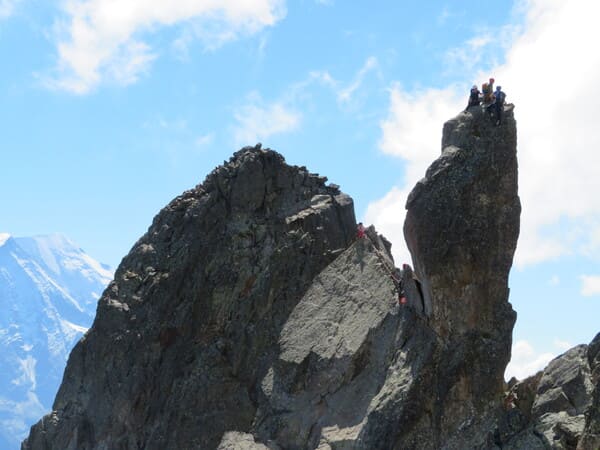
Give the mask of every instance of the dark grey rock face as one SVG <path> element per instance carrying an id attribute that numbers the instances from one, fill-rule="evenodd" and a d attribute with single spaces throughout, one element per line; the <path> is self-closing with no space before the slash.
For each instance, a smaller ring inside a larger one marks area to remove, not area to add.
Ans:
<path id="1" fill-rule="evenodd" d="M 512 110 L 506 111 L 506 119 L 502 126 L 496 128 L 479 108 L 472 108 L 444 124 L 441 155 L 428 169 L 425 178 L 418 183 L 409 196 L 404 231 L 406 240 L 413 259 L 416 274 L 421 281 L 428 321 L 441 342 L 440 366 L 435 385 L 438 403 L 431 414 L 438 417 L 441 442 L 447 441 L 450 434 L 461 427 L 468 427 L 469 417 L 484 417 L 501 395 L 503 388 L 503 371 L 510 358 L 512 330 L 516 316 L 508 300 L 508 276 L 519 233 L 520 204 L 517 192 L 516 128 Z"/>
<path id="2" fill-rule="evenodd" d="M 431 324 L 444 339 L 460 334 L 487 332 L 500 326 L 500 331 L 494 336 L 509 344 L 515 314 L 508 303 L 507 279 L 519 234 L 520 205 L 517 189 L 516 128 L 512 112 L 507 112 L 506 122 L 500 127 L 494 127 L 479 108 L 471 108 L 468 113 L 461 114 L 444 125 L 441 156 L 428 169 L 425 177 L 415 187 L 407 200 L 407 215 L 404 228 L 406 240 L 412 256 L 416 272 L 422 282 L 426 304 L 431 308 Z"/>
<path id="3" fill-rule="evenodd" d="M 258 407 L 261 384 L 279 350 L 279 337 L 290 315 L 316 276 L 353 242 L 356 227 L 352 200 L 334 187 L 325 186 L 326 179 L 309 173 L 303 168 L 288 166 L 279 154 L 256 147 L 239 151 L 229 162 L 213 171 L 202 185 L 179 196 L 158 214 L 148 232 L 138 241 L 117 270 L 116 275 L 99 302 L 95 324 L 72 352 L 52 413 L 35 426 L 23 448 L 88 449 L 149 449 L 216 448 L 225 430 L 250 430 Z"/>
<path id="4" fill-rule="evenodd" d="M 95 324 L 73 351 L 52 412 L 33 427 L 22 449 L 332 449 L 446 449 L 545 448 L 530 422 L 546 416 L 557 383 L 576 404 L 575 416 L 585 417 L 589 378 L 574 370 L 586 351 L 532 383 L 528 412 L 507 414 L 502 405 L 503 373 L 510 356 L 511 332 L 515 317 L 508 300 L 507 280 L 518 235 L 520 207 L 517 192 L 516 127 L 511 108 L 506 111 L 503 125 L 496 127 L 475 107 L 445 124 L 442 154 L 409 196 L 405 233 L 416 269 L 402 272 L 407 302 L 399 306 L 393 277 L 397 275 L 388 242 L 370 226 L 364 238 L 357 238 L 352 200 L 322 178 L 287 164 L 273 151 L 247 147 L 209 175 L 203 184 L 179 196 L 158 214 L 150 228 L 123 261 L 99 303 Z M 590 415 L 590 437 L 598 420 Z M 543 392 L 552 397 L 549 402 L 541 401 Z"/>

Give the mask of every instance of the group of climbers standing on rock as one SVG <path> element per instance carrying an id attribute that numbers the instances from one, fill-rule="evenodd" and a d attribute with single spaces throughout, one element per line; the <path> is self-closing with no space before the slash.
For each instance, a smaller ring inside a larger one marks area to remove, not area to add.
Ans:
<path id="1" fill-rule="evenodd" d="M 500 125 L 502 122 L 503 111 L 506 95 L 502 90 L 501 86 L 497 86 L 495 90 L 494 89 L 495 78 L 490 78 L 488 82 L 483 83 L 481 93 L 476 85 L 472 86 L 467 107 L 465 111 L 469 109 L 470 107 L 482 105 L 493 120 L 495 125 Z"/>

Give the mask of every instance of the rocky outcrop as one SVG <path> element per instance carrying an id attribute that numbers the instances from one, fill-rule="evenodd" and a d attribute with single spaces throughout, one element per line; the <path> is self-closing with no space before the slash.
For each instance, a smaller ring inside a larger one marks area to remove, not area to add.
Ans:
<path id="1" fill-rule="evenodd" d="M 512 449 L 598 450 L 599 444 L 597 429 L 599 425 L 597 404 L 598 390 L 598 382 L 594 375 L 594 367 L 597 371 L 597 359 L 594 365 L 600 335 L 589 345 L 578 345 L 551 361 L 544 371 L 512 386 L 510 391 L 514 399 L 513 408 L 509 408 L 502 424 L 497 440 L 502 449 Z"/>
<path id="2" fill-rule="evenodd" d="M 504 382 L 503 371 L 510 358 L 512 330 L 516 316 L 508 301 L 508 276 L 519 233 L 520 204 L 517 191 L 516 127 L 511 108 L 502 126 L 494 127 L 480 108 L 470 108 L 468 112 L 461 114 L 444 125 L 441 156 L 429 168 L 424 179 L 420 181 L 409 195 L 404 230 L 406 241 L 412 256 L 416 273 L 421 282 L 427 319 L 442 344 L 440 362 L 444 367 L 434 385 L 438 398 L 433 414 L 439 417 L 441 441 L 447 441 L 450 431 L 469 426 L 471 417 L 485 417 L 501 396 Z"/>
<path id="3" fill-rule="evenodd" d="M 515 316 L 508 302 L 507 276 L 511 266 L 519 232 L 520 203 L 517 192 L 516 128 L 512 114 L 508 114 L 504 126 L 494 128 L 479 109 L 471 108 L 468 113 L 462 114 L 444 124 L 442 143 L 442 155 L 428 169 L 425 178 L 418 183 L 410 194 L 407 203 L 407 213 L 404 229 L 406 241 L 414 261 L 415 270 L 422 283 L 426 307 L 435 331 L 445 338 L 472 333 L 492 332 L 495 340 L 502 342 L 502 354 L 507 357 L 506 345 L 510 345 L 510 336 Z M 508 361 L 500 361 L 501 366 Z"/>
<path id="4" fill-rule="evenodd" d="M 91 329 L 73 350 L 51 414 L 34 427 L 24 448 L 88 449 L 95 448 L 144 448 L 149 449 L 216 448 L 225 431 L 250 430 L 259 404 L 261 382 L 279 351 L 279 337 L 291 313 L 316 276 L 350 246 L 356 231 L 352 200 L 333 186 L 325 186 L 326 179 L 309 173 L 305 168 L 287 166 L 279 154 L 256 147 L 239 151 L 229 162 L 213 171 L 201 185 L 180 195 L 159 213 L 146 233 L 123 260 L 99 302 L 96 319 Z"/>
<path id="5" fill-rule="evenodd" d="M 322 449 L 449 449 L 496 448 L 505 414 L 502 404 L 502 374 L 510 356 L 511 330 L 516 317 L 508 301 L 507 279 L 518 234 L 520 208 L 517 193 L 516 126 L 510 108 L 502 125 L 495 128 L 479 109 L 472 109 L 445 124 L 442 154 L 410 195 L 405 232 L 416 270 L 401 272 L 407 303 L 398 304 L 397 275 L 388 242 L 370 226 L 363 238 L 357 238 L 352 199 L 302 167 L 288 166 L 278 153 L 258 147 L 244 149 L 208 176 L 204 183 L 177 198 L 158 214 L 150 228 L 124 259 L 111 284 L 100 299 L 95 323 L 72 353 L 52 412 L 33 427 L 23 449 Z M 507 440 L 516 432 L 507 427 Z"/>
<path id="6" fill-rule="evenodd" d="M 585 425 L 583 434 L 578 444 L 577 450 L 595 450 L 600 449 L 600 357 L 600 334 L 599 332 L 590 344 L 587 351 L 587 356 L 591 374 L 590 379 L 594 389 L 593 395 L 590 406 L 585 413 Z"/>

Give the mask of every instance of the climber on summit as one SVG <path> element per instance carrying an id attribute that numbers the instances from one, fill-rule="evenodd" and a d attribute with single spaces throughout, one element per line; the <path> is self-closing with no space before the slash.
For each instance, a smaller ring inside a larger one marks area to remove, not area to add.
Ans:
<path id="1" fill-rule="evenodd" d="M 488 100 L 491 104 L 492 103 L 494 102 L 494 85 L 495 79 L 493 78 L 489 78 L 488 87 Z"/>
<path id="2" fill-rule="evenodd" d="M 500 125 L 502 121 L 502 117 L 504 106 L 506 95 L 501 89 L 501 86 L 497 86 L 495 93 L 495 112 L 496 120 L 495 124 Z"/>
<path id="3" fill-rule="evenodd" d="M 475 106 L 480 104 L 480 96 L 481 94 L 476 85 L 473 85 L 470 91 L 470 95 L 467 107 L 465 110 L 466 112 L 470 107 Z"/>
<path id="4" fill-rule="evenodd" d="M 483 103 L 487 106 L 493 103 L 493 85 L 495 81 L 494 78 L 490 78 L 488 83 L 483 83 L 482 85 Z"/>

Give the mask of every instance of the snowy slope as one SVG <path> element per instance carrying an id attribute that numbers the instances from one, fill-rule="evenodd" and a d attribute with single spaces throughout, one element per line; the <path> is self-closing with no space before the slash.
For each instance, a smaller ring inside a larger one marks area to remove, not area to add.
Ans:
<path id="1" fill-rule="evenodd" d="M 96 308 L 96 303 L 104 288 L 113 277 L 109 268 L 98 263 L 65 237 L 59 234 L 26 238 L 14 238 L 2 232 L 0 238 L 0 449 L 18 449 L 20 441 L 26 434 L 29 428 L 41 415 L 49 410 L 59 385 L 68 355 L 72 347 L 92 323 Z"/>

